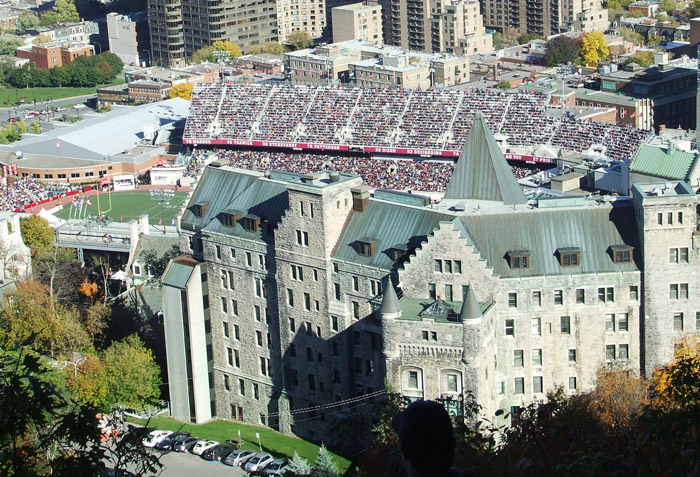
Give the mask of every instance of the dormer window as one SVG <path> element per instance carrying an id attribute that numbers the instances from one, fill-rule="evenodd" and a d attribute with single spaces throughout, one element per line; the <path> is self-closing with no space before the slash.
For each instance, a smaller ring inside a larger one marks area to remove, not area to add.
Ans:
<path id="1" fill-rule="evenodd" d="M 514 251 L 508 251 L 507 253 L 509 264 L 511 269 L 530 269 L 530 250 L 516 250 Z"/>
<path id="2" fill-rule="evenodd" d="M 559 248 L 558 250 L 560 266 L 565 267 L 573 267 L 580 266 L 581 262 L 580 249 L 576 247 Z"/>
<path id="3" fill-rule="evenodd" d="M 614 263 L 629 263 L 632 261 L 633 247 L 626 245 L 614 245 L 610 247 L 611 255 Z"/>
<path id="4" fill-rule="evenodd" d="M 200 218 L 204 216 L 208 208 L 209 204 L 208 202 L 199 202 L 192 205 L 191 209 L 193 213 L 196 217 Z"/>
<path id="5" fill-rule="evenodd" d="M 357 253 L 363 256 L 371 257 L 374 253 L 379 242 L 376 239 L 368 237 L 364 237 L 357 240 L 355 244 L 355 248 Z"/>
<path id="6" fill-rule="evenodd" d="M 391 247 L 391 257 L 393 262 L 397 262 L 403 260 L 408 254 L 408 247 L 402 244 L 398 244 Z"/>
<path id="7" fill-rule="evenodd" d="M 241 222 L 244 229 L 251 232 L 257 232 L 259 228 L 261 222 L 261 218 L 252 214 L 244 216 Z"/>
<path id="8" fill-rule="evenodd" d="M 221 217 L 221 222 L 223 226 L 229 227 L 233 227 L 236 225 L 242 214 L 240 211 L 231 209 L 229 209 L 222 212 Z"/>

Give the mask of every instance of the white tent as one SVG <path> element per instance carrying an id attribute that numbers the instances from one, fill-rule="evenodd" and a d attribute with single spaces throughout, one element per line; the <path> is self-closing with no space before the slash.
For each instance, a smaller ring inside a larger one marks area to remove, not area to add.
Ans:
<path id="1" fill-rule="evenodd" d="M 122 270 L 120 270 L 112 274 L 110 278 L 113 280 L 122 280 L 122 281 L 126 280 L 127 276 L 125 272 Z"/>
<path id="2" fill-rule="evenodd" d="M 66 221 L 55 216 L 46 209 L 41 209 L 37 215 L 47 220 L 50 226 L 55 228 L 65 223 Z"/>

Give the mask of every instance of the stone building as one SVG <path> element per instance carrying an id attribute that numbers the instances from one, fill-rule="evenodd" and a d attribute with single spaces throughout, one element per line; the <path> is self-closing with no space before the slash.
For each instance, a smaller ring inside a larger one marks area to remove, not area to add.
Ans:
<path id="1" fill-rule="evenodd" d="M 329 413 L 337 414 L 348 400 L 367 400 L 385 391 L 385 382 L 408 398 L 442 399 L 472 391 L 489 419 L 498 424 L 506 423 L 498 410 L 515 412 L 559 386 L 571 393 L 592 390 L 598 369 L 611 367 L 648 372 L 671 359 L 675 341 L 687 332 L 698 332 L 700 314 L 692 300 L 700 291 L 693 266 L 697 264 L 697 197 L 683 181 L 634 184 L 632 196 L 605 203 L 580 197 L 526 200 L 481 114 L 477 114 L 443 201 L 434 205 L 428 197 L 382 189 L 371 191 L 359 177 L 326 170 L 304 175 L 273 171 L 268 175 L 212 163 L 205 171 L 181 219 L 181 257 L 173 261 L 164 275 L 164 318 L 173 416 L 199 422 L 214 418 L 237 419 L 265 425 L 321 441 Z"/>

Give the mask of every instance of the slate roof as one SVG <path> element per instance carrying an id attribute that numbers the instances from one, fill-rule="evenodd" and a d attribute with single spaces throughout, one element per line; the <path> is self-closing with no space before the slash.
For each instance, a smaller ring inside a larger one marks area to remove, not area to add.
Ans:
<path id="1" fill-rule="evenodd" d="M 693 153 L 685 152 L 674 148 L 670 152 L 666 149 L 650 145 L 642 145 L 630 167 L 630 171 L 666 179 L 689 180 L 692 172 L 696 166 L 698 155 Z"/>
<path id="2" fill-rule="evenodd" d="M 481 112 L 477 112 L 473 124 L 445 193 L 444 199 L 473 199 L 503 202 L 506 205 L 525 204 L 527 200 L 493 136 Z"/>

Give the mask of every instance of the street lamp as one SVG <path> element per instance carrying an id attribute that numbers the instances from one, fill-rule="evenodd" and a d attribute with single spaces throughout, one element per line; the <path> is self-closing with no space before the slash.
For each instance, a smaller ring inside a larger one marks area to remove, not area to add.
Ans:
<path id="1" fill-rule="evenodd" d="M 80 365 L 86 361 L 88 359 L 87 356 L 82 356 L 82 357 L 78 359 L 75 361 L 66 361 L 66 366 L 71 365 L 74 367 L 74 376 L 76 380 L 77 378 L 77 373 Z"/>
<path id="2" fill-rule="evenodd" d="M 103 53 L 102 52 L 101 48 L 101 44 L 98 42 L 96 42 L 91 45 L 95 46 L 99 46 L 99 54 Z"/>
<path id="3" fill-rule="evenodd" d="M 152 64 L 152 59 L 150 50 L 142 50 L 147 53 L 148 53 L 148 55 L 149 61 L 147 66 L 149 66 L 149 68 Z"/>
<path id="4" fill-rule="evenodd" d="M 169 205 L 171 200 L 174 198 L 175 194 L 174 190 L 166 189 L 152 189 L 150 192 L 150 198 L 160 203 L 161 207 L 161 223 L 163 227 L 163 234 L 166 234 L 166 228 L 164 216 L 164 209 L 165 205 Z"/>

